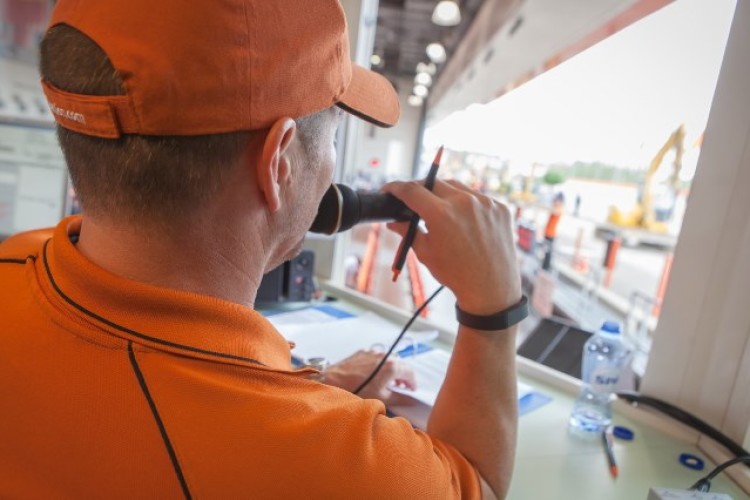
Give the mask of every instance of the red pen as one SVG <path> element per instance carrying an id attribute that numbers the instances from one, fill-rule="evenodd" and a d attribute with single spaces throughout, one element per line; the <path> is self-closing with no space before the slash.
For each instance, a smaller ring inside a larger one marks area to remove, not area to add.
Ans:
<path id="1" fill-rule="evenodd" d="M 608 426 L 602 433 L 602 440 L 610 471 L 613 478 L 617 478 L 618 474 L 618 468 L 615 459 L 613 449 L 613 433 L 612 426 Z"/>
<path id="2" fill-rule="evenodd" d="M 393 277 L 393 282 L 395 282 L 402 271 L 407 255 L 413 244 L 420 218 L 416 212 L 411 218 L 407 232 L 401 242 L 397 251 L 396 256 L 392 265 Z M 432 191 L 441 159 L 444 147 L 441 145 L 434 159 L 425 181 L 425 188 Z"/>

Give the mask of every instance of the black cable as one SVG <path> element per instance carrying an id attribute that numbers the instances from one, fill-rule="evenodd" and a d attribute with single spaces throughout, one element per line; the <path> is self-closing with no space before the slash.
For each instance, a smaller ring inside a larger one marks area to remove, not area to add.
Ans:
<path id="1" fill-rule="evenodd" d="M 733 454 L 738 457 L 750 455 L 750 453 L 730 438 L 709 424 L 684 410 L 662 400 L 632 392 L 617 392 L 618 397 L 631 403 L 635 403 L 639 405 L 650 406 L 687 425 L 701 433 L 711 438 L 722 445 Z"/>
<path id="2" fill-rule="evenodd" d="M 740 462 L 750 463 L 750 455 L 746 455 L 744 456 L 740 456 L 725 462 L 719 465 L 709 474 L 698 481 L 688 489 L 701 492 L 709 492 L 711 485 L 710 480 L 717 476 L 721 472 L 725 469 Z"/>
<path id="3" fill-rule="evenodd" d="M 382 368 L 389 357 L 406 332 L 424 309 L 443 289 L 445 285 L 441 285 L 413 314 L 410 319 L 403 328 L 387 352 L 370 375 L 352 392 L 357 394 L 372 381 Z"/>

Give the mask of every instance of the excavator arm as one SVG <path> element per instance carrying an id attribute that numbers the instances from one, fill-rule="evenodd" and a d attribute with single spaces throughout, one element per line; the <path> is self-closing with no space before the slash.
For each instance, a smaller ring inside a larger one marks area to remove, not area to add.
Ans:
<path id="1" fill-rule="evenodd" d="M 682 167 L 682 160 L 684 152 L 685 127 L 681 124 L 668 138 L 651 161 L 643 182 L 640 200 L 634 209 L 628 214 L 623 213 L 616 207 L 610 208 L 609 223 L 625 228 L 634 228 L 663 233 L 667 231 L 666 225 L 656 220 L 654 211 L 653 188 L 654 177 L 659 170 L 666 155 L 671 149 L 675 149 L 675 157 L 672 172 L 669 178 L 670 188 L 676 192 L 679 187 L 679 174 Z"/>

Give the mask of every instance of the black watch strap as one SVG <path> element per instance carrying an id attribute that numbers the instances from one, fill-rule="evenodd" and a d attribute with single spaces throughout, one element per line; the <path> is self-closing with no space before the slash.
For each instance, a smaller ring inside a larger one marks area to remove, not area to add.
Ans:
<path id="1" fill-rule="evenodd" d="M 493 331 L 506 329 L 520 322 L 528 316 L 528 299 L 524 294 L 519 303 L 505 310 L 489 315 L 475 315 L 464 311 L 460 309 L 457 303 L 455 307 L 457 321 L 464 326 L 479 330 Z"/>

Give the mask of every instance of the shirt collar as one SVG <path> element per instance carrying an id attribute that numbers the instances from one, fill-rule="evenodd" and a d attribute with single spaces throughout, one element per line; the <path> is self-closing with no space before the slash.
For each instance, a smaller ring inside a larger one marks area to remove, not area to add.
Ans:
<path id="1" fill-rule="evenodd" d="M 214 297 L 151 285 L 116 276 L 91 262 L 82 255 L 71 240 L 71 236 L 79 234 L 82 219 L 79 215 L 61 220 L 51 239 L 45 243 L 41 258 L 36 260 L 52 288 L 51 295 L 60 305 L 112 334 L 156 349 L 172 351 L 184 355 L 265 366 L 273 369 L 291 370 L 290 345 L 262 315 L 250 308 Z"/>

